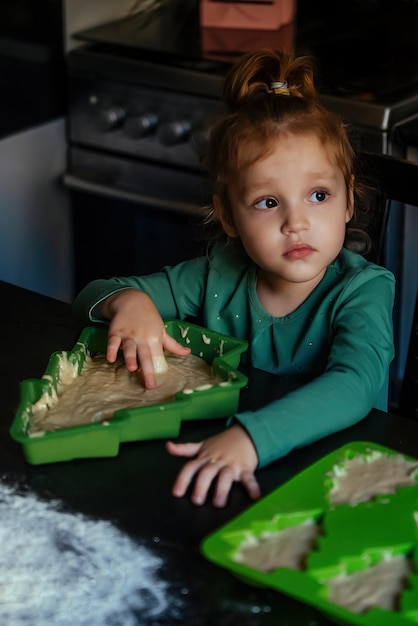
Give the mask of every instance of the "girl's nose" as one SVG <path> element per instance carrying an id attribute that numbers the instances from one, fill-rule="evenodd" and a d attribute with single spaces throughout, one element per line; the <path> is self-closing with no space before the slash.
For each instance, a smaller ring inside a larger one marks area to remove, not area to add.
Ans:
<path id="1" fill-rule="evenodd" d="M 298 232 L 304 230 L 308 227 L 308 221 L 305 212 L 303 208 L 297 207 L 287 207 L 281 229 L 284 234 L 289 234 L 293 232 Z"/>

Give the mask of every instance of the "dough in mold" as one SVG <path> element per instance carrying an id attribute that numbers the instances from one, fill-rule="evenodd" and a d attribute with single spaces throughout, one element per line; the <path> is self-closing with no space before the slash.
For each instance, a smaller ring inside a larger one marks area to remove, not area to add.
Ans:
<path id="1" fill-rule="evenodd" d="M 56 392 L 51 390 L 43 394 L 33 406 L 29 434 L 33 435 L 47 431 L 73 426 L 106 421 L 111 419 L 116 410 L 173 401 L 178 391 L 188 393 L 192 390 L 207 389 L 214 385 L 225 384 L 220 378 L 214 375 L 211 365 L 201 358 L 192 354 L 183 357 L 167 354 L 165 358 L 166 366 L 160 363 L 159 372 L 156 371 L 157 387 L 153 389 L 145 389 L 140 371 L 134 372 L 128 371 L 121 356 L 115 363 L 108 363 L 104 355 L 99 354 L 92 357 L 87 355 L 81 373 L 78 375 L 78 365 L 74 364 L 65 356 L 60 357 L 59 370 L 59 380 Z"/>
<path id="2" fill-rule="evenodd" d="M 398 607 L 400 595 L 405 588 L 408 576 L 412 573 L 408 559 L 403 555 L 384 557 L 376 564 L 364 570 L 350 574 L 342 574 L 327 581 L 329 593 L 328 600 L 355 613 L 363 613 L 373 607 L 379 607 L 383 609 L 395 611 Z"/>
<path id="3" fill-rule="evenodd" d="M 263 572 L 271 572 L 281 567 L 285 567 L 295 570 L 304 570 L 307 556 L 314 546 L 319 532 L 319 525 L 314 520 L 307 520 L 300 524 L 285 528 L 277 532 L 266 532 L 257 538 L 252 536 L 242 543 L 234 556 L 234 561 Z"/>
<path id="4" fill-rule="evenodd" d="M 384 494 L 392 494 L 400 487 L 417 485 L 416 478 L 418 470 L 418 461 L 410 461 L 400 454 L 389 455 L 383 454 L 378 451 L 374 451 L 363 455 L 359 455 L 349 459 L 342 463 L 334 466 L 330 474 L 333 484 L 329 494 L 331 505 L 354 504 L 368 501 L 377 495 Z"/>

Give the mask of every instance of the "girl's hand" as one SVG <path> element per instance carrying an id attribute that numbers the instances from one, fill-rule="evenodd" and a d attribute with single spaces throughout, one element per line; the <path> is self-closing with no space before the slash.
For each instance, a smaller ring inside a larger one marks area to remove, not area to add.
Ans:
<path id="1" fill-rule="evenodd" d="M 259 499 L 261 495 L 260 488 L 254 474 L 258 461 L 257 454 L 251 439 L 243 428 L 236 424 L 223 432 L 199 443 L 181 443 L 167 442 L 166 447 L 169 453 L 175 456 L 194 457 L 191 461 L 187 462 L 179 474 L 173 486 L 172 494 L 177 497 L 183 497 L 194 478 L 195 482 L 191 498 L 193 503 L 199 505 L 204 504 L 209 489 L 213 481 L 217 479 L 213 503 L 215 507 L 225 507 L 233 482 L 240 482 L 253 500 Z"/>
<path id="2" fill-rule="evenodd" d="M 119 349 L 123 351 L 126 366 L 129 371 L 136 371 L 141 366 L 145 387 L 151 389 L 156 387 L 155 364 L 163 362 L 164 356 L 163 349 L 179 356 L 184 356 L 190 353 L 190 349 L 182 346 L 166 332 L 164 323 L 158 311 L 150 298 L 145 293 L 132 289 L 127 289 L 110 296 L 103 304 L 101 308 L 102 315 L 110 320 L 109 326 L 106 358 L 111 363 L 115 362 Z"/>

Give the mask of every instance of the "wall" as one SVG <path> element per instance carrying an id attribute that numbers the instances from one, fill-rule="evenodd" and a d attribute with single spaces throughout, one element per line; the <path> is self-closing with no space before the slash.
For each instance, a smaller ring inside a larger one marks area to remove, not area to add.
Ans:
<path id="1" fill-rule="evenodd" d="M 71 220 L 67 194 L 58 182 L 65 167 L 66 140 L 64 131 L 67 100 L 66 73 L 63 39 L 63 6 L 60 0 L 3 0 L 0 15 L 0 76 L 1 86 L 0 109 L 0 279 L 59 299 L 68 300 L 72 299 L 72 277 Z"/>
<path id="2" fill-rule="evenodd" d="M 64 301 L 72 301 L 74 294 L 71 211 L 69 193 L 60 185 L 60 178 L 66 168 L 66 143 L 65 130 L 66 100 L 66 70 L 64 53 L 77 43 L 71 41 L 71 33 L 84 28 L 120 18 L 139 10 L 153 0 L 65 0 L 64 4 L 41 0 L 35 9 L 31 0 L 24 0 L 25 10 L 20 14 L 21 4 L 8 0 L 5 10 L 0 16 L 0 67 L 3 81 L 8 78 L 5 94 L 0 100 L 1 123 L 0 130 L 0 279 Z M 39 10 L 43 19 L 36 24 L 34 12 Z"/>
<path id="3" fill-rule="evenodd" d="M 68 195 L 61 186 L 59 180 L 65 168 L 65 156 L 66 148 L 64 119 L 62 118 L 6 137 L 0 141 L 0 279 L 37 292 L 66 301 L 71 301 L 73 277 L 71 238 L 71 218 Z"/>

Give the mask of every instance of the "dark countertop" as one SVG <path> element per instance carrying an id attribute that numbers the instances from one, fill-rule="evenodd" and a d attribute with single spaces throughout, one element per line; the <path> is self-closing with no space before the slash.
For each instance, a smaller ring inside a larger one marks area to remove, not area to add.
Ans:
<path id="1" fill-rule="evenodd" d="M 9 430 L 19 399 L 19 385 L 23 378 L 41 378 L 52 351 L 72 349 L 80 330 L 72 318 L 70 305 L 0 282 L 2 334 L 2 349 L 0 385 L 2 404 L 0 440 L 0 475 L 3 482 L 33 492 L 44 501 L 57 500 L 68 511 L 111 522 L 130 537 L 153 550 L 164 562 L 160 575 L 168 582 L 171 596 L 180 600 L 170 604 L 164 613 L 145 622 L 154 626 L 181 624 L 193 626 L 233 625 L 248 626 L 328 626 L 331 622 L 315 610 L 274 591 L 250 586 L 205 559 L 200 552 L 200 544 L 204 537 L 247 508 L 250 502 L 240 486 L 234 486 L 227 508 L 218 510 L 208 504 L 201 507 L 194 506 L 188 498 L 174 499 L 170 493 L 172 482 L 183 461 L 167 455 L 161 440 L 122 444 L 118 457 L 103 459 L 90 459 L 46 465 L 30 466 L 24 459 L 20 447 L 9 437 Z M 413 421 L 374 410 L 360 424 L 293 453 L 258 473 L 263 492 L 267 493 L 322 456 L 350 441 L 372 441 L 418 457 L 418 428 Z M 187 423 L 180 436 L 186 440 L 197 440 L 222 427 L 218 421 Z M 136 624 L 145 624 L 139 616 Z"/>

